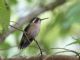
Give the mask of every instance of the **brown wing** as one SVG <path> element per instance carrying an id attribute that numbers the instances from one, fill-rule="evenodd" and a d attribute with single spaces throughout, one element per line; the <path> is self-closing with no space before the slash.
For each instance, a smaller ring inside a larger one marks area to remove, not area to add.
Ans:
<path id="1" fill-rule="evenodd" d="M 32 30 L 33 28 L 30 23 L 24 30 L 24 32 L 28 32 L 27 33 L 23 33 L 23 35 L 20 43 L 19 46 L 20 49 L 26 48 L 33 40 L 33 36 L 34 37 L 31 33 L 34 32 Z M 36 17 L 32 19 L 31 22 L 32 24 L 33 21 Z M 31 27 L 30 28 L 30 26 L 31 26 Z"/>
<path id="2" fill-rule="evenodd" d="M 19 45 L 19 48 L 22 49 L 27 47 L 33 40 L 33 38 L 30 38 L 28 34 L 24 32 L 26 32 L 29 30 L 30 25 L 28 25 L 24 30 L 24 31 L 21 41 Z"/>

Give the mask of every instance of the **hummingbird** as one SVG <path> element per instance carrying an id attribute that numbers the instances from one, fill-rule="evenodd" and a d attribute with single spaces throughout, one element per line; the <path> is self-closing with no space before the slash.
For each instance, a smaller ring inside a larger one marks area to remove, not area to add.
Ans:
<path id="1" fill-rule="evenodd" d="M 35 38 L 38 34 L 40 30 L 41 20 L 47 19 L 48 18 L 41 19 L 37 17 L 36 17 L 32 19 L 30 24 L 26 27 L 25 28 L 23 33 L 22 38 L 20 42 L 19 47 L 21 49 L 25 48 L 30 45 L 33 40 L 34 38 L 35 40 Z"/>

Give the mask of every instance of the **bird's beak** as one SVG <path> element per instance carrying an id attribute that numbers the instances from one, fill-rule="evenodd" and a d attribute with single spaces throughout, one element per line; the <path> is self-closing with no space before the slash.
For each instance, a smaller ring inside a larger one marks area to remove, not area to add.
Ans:
<path id="1" fill-rule="evenodd" d="M 49 18 L 42 18 L 44 19 L 40 19 L 40 20 L 44 20 Z"/>

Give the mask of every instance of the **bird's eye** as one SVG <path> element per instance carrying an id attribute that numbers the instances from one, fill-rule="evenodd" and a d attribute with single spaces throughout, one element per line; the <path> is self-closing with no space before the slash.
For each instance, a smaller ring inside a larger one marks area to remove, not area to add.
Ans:
<path id="1" fill-rule="evenodd" d="M 37 23 L 40 19 L 41 18 L 36 18 L 32 21 L 35 23 Z"/>

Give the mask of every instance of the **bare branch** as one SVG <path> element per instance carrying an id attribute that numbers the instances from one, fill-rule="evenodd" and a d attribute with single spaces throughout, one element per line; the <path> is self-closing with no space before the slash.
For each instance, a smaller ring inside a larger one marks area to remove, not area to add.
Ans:
<path id="1" fill-rule="evenodd" d="M 79 58 L 75 56 L 62 55 L 53 55 L 51 56 L 43 56 L 43 60 L 79 60 Z M 15 57 L 11 58 L 6 59 L 8 60 L 40 60 L 40 57 L 42 56 L 37 56 L 35 57 L 29 57 L 31 58 L 23 57 L 19 57 L 13 58 Z M 0 56 L 0 60 L 6 60 L 5 58 L 1 58 Z"/>
<path id="2" fill-rule="evenodd" d="M 42 55 L 42 50 L 37 41 L 34 39 L 34 40 L 36 43 L 40 51 L 41 56 L 40 60 L 43 60 L 43 55 L 42 57 L 43 53 Z"/>

